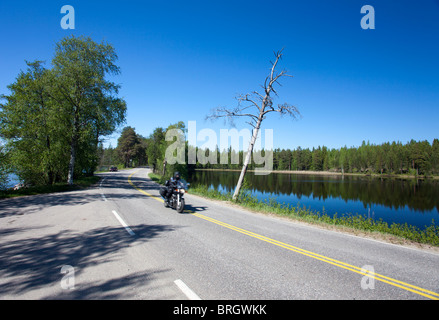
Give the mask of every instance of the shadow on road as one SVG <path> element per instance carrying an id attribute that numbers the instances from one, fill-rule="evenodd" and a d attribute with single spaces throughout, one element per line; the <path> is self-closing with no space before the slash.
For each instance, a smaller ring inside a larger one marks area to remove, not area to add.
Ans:
<path id="1" fill-rule="evenodd" d="M 139 287 L 141 285 L 152 282 L 154 279 L 159 278 L 161 274 L 168 272 L 171 269 L 164 269 L 162 270 L 149 270 L 117 278 L 114 278 L 104 281 L 81 283 L 75 286 L 74 290 L 64 290 L 61 296 L 57 295 L 50 295 L 42 298 L 48 300 L 116 300 L 125 299 L 129 300 L 133 299 L 131 288 Z M 142 299 L 150 297 L 154 299 L 165 300 L 171 299 L 176 297 L 160 296 L 160 288 L 155 287 L 143 293 Z"/>
<path id="2" fill-rule="evenodd" d="M 97 228 L 84 233 L 75 233 L 68 230 L 46 236 L 30 238 L 21 238 L 17 240 L 9 240 L 5 238 L 15 233 L 27 231 L 18 228 L 2 229 L 0 236 L 0 298 L 6 295 L 19 296 L 27 292 L 56 284 L 60 284 L 63 274 L 60 273 L 62 266 L 67 265 L 74 266 L 75 276 L 81 274 L 85 268 L 114 260 L 117 256 L 116 253 L 130 246 L 147 242 L 165 232 L 173 231 L 175 227 L 164 225 L 143 225 L 132 226 L 135 236 L 130 236 L 123 227 L 106 228 Z M 105 282 L 95 283 L 84 286 L 69 294 L 70 298 L 84 299 L 91 298 L 117 298 L 120 293 L 112 292 L 116 289 L 119 290 L 134 285 L 137 280 L 148 281 L 152 275 L 148 273 L 144 273 L 118 279 L 111 279 Z M 153 272 L 161 272 L 157 270 Z"/>
<path id="3" fill-rule="evenodd" d="M 184 212 L 182 212 L 186 214 L 190 214 L 192 213 L 205 211 L 209 208 L 206 206 L 195 206 L 186 203 Z"/>
<path id="4" fill-rule="evenodd" d="M 62 206 L 81 206 L 96 201 L 102 201 L 102 195 L 98 192 L 89 192 L 99 188 L 98 186 L 84 190 L 72 191 L 48 194 L 44 194 L 6 199 L 0 199 L 0 219 L 6 217 L 29 214 L 42 210 L 47 207 Z M 108 198 L 115 199 L 140 199 L 146 197 L 135 190 L 128 182 L 126 176 L 118 175 L 117 174 L 102 176 L 107 178 L 104 183 L 106 191 L 105 194 Z M 133 183 L 140 185 L 143 189 L 151 191 L 156 190 L 158 195 L 159 187 L 150 181 L 142 178 L 132 178 Z M 129 190 L 133 192 L 117 192 L 116 189 Z M 110 191 L 114 188 L 114 192 Z"/>
<path id="5" fill-rule="evenodd" d="M 99 174 L 101 177 L 107 179 L 103 182 L 103 186 L 106 188 L 129 189 L 133 189 L 133 186 L 129 183 L 127 175 L 122 172 L 118 172 L 112 173 Z M 145 175 L 138 175 L 136 176 L 130 176 L 130 181 L 137 187 L 147 190 L 159 190 L 160 185 L 153 181 Z"/>
<path id="6" fill-rule="evenodd" d="M 71 191 L 59 193 L 47 194 L 28 196 L 0 200 L 0 218 L 19 215 L 30 214 L 48 207 L 59 206 L 80 206 L 95 201 L 101 201 L 100 194 L 96 193 L 91 193 L 83 191 Z"/>

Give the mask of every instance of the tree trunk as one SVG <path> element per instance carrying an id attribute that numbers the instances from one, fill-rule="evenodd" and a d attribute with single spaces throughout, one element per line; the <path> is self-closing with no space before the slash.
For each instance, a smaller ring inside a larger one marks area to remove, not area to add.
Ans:
<path id="1" fill-rule="evenodd" d="M 233 195 L 233 200 L 236 200 L 240 192 L 244 178 L 245 175 L 250 161 L 254 146 L 262 120 L 262 115 L 260 115 L 258 119 L 257 123 L 253 131 L 253 133 L 248 149 L 247 153 L 241 172 L 238 182 Z"/>
<path id="2" fill-rule="evenodd" d="M 165 176 L 166 172 L 167 161 L 165 159 L 163 162 L 163 171 L 162 176 Z"/>
<path id="3" fill-rule="evenodd" d="M 67 180 L 68 185 L 73 185 L 73 180 L 74 168 L 76 157 L 76 147 L 77 137 L 75 133 L 73 137 L 72 136 L 70 155 L 70 159 L 68 171 L 68 182 Z"/>
<path id="4" fill-rule="evenodd" d="M 73 181 L 74 169 L 76 158 L 76 152 L 77 144 L 79 137 L 79 119 L 78 110 L 79 108 L 75 106 L 74 110 L 75 114 L 74 122 L 73 127 L 73 133 L 70 148 L 70 158 L 68 172 L 68 177 L 67 181 L 68 185 L 73 185 Z"/>
<path id="5" fill-rule="evenodd" d="M 238 107 L 234 109 L 219 108 L 208 118 L 215 119 L 222 117 L 232 118 L 239 117 L 247 117 L 251 119 L 249 123 L 254 128 L 246 156 L 244 160 L 240 176 L 233 195 L 233 200 L 236 200 L 239 194 L 252 154 L 255 143 L 260 129 L 261 123 L 267 113 L 272 112 L 277 112 L 283 115 L 289 115 L 295 118 L 297 114 L 301 115 L 295 107 L 286 103 L 277 106 L 277 108 L 273 106 L 273 102 L 270 96 L 271 92 L 277 94 L 273 87 L 274 84 L 281 84 L 277 81 L 282 77 L 289 77 L 284 70 L 278 73 L 275 70 L 278 63 L 282 56 L 282 50 L 275 53 L 276 59 L 272 66 L 270 75 L 266 77 L 263 87 L 266 96 L 254 91 L 252 94 L 241 95 L 238 99 L 239 103 Z M 258 116 L 252 113 L 242 112 L 251 107 L 255 107 L 259 112 Z M 250 105 L 241 105 L 241 102 L 244 103 Z"/>

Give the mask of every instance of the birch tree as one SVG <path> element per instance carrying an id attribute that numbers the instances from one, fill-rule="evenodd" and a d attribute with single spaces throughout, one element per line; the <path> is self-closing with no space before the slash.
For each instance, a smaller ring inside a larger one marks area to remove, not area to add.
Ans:
<path id="1" fill-rule="evenodd" d="M 78 148 L 83 135 L 88 135 L 94 138 L 96 149 L 98 144 L 99 136 L 109 134 L 119 125 L 125 121 L 126 107 L 126 101 L 117 97 L 120 86 L 104 78 L 108 75 L 118 75 L 120 71 L 119 67 L 114 64 L 117 58 L 114 48 L 109 44 L 103 43 L 99 44 L 87 37 L 67 37 L 57 43 L 55 56 L 52 61 L 54 75 L 56 79 L 56 92 L 53 96 L 59 103 L 70 124 L 70 157 L 67 182 L 72 185 Z"/>
<path id="2" fill-rule="evenodd" d="M 299 110 L 294 106 L 288 103 L 279 104 L 276 106 L 273 101 L 273 97 L 278 96 L 275 86 L 281 86 L 280 80 L 285 77 L 292 77 L 284 69 L 280 71 L 276 70 L 283 55 L 282 51 L 274 52 L 275 58 L 274 62 L 270 61 L 271 65 L 271 69 L 262 86 L 263 92 L 254 91 L 251 93 L 241 95 L 237 97 L 238 103 L 236 107 L 221 107 L 213 110 L 211 114 L 207 116 L 207 119 L 215 120 L 220 118 L 224 118 L 233 124 L 234 119 L 242 117 L 247 119 L 247 123 L 252 127 L 252 135 L 240 175 L 234 192 L 233 199 L 236 200 L 240 192 L 241 188 L 251 157 L 256 140 L 263 121 L 269 113 L 276 112 L 283 116 L 285 115 L 296 119 L 300 114 Z"/>
<path id="3" fill-rule="evenodd" d="M 5 149 L 3 145 L 2 146 L 2 142 L 0 139 L 0 190 L 4 189 L 6 186 L 8 182 L 8 178 L 10 171 L 9 172 L 8 154 L 3 150 Z"/>
<path id="4" fill-rule="evenodd" d="M 9 162 L 18 176 L 29 184 L 41 185 L 54 183 L 67 180 L 68 184 L 73 184 L 73 178 L 85 174 L 92 174 L 98 162 L 97 149 L 100 138 L 110 134 L 125 121 L 126 103 L 123 99 L 117 97 L 120 86 L 107 80 L 106 76 L 119 74 L 119 68 L 115 64 L 117 56 L 113 47 L 105 43 L 98 44 L 90 38 L 72 36 L 62 39 L 56 46 L 55 56 L 52 61 L 52 69 L 46 69 L 41 61 L 27 62 L 28 70 L 20 73 L 15 82 L 8 86 L 10 94 L 0 95 L 0 137 L 5 140 L 5 148 L 8 152 Z"/>
<path id="5" fill-rule="evenodd" d="M 15 82 L 7 87 L 12 93 L 1 97 L 7 102 L 0 106 L 0 136 L 5 139 L 9 153 L 10 164 L 14 164 L 15 172 L 29 184 L 53 184 L 61 173 L 62 168 L 65 163 L 63 160 L 64 146 L 66 142 L 64 133 L 65 129 L 62 124 L 62 116 L 50 96 L 51 84 L 51 71 L 43 67 L 42 61 L 26 62 L 28 68 L 25 72 L 21 71 Z"/>

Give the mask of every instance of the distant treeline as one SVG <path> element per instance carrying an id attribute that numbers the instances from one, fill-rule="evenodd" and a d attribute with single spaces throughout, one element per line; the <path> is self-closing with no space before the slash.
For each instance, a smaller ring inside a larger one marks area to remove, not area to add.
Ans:
<path id="1" fill-rule="evenodd" d="M 306 171 L 322 171 L 373 174 L 402 174 L 430 176 L 439 174 L 439 139 L 434 139 L 432 143 L 428 141 L 418 141 L 412 140 L 404 144 L 400 142 L 385 143 L 378 145 L 363 141 L 360 147 L 344 147 L 337 149 L 324 146 L 316 148 L 277 149 L 273 150 L 273 170 Z M 111 147 L 104 149 L 101 144 L 98 151 L 101 165 L 118 164 L 128 167 L 142 165 L 150 165 L 156 173 L 162 173 L 165 160 L 165 150 L 174 142 L 165 140 L 166 130 L 178 128 L 185 132 L 185 126 L 182 121 L 171 125 L 166 128 L 155 128 L 152 134 L 148 137 L 143 137 L 137 134 L 134 128 L 128 127 L 124 128 L 115 150 Z M 197 156 L 200 152 L 208 161 L 199 162 L 199 156 L 196 164 L 187 164 L 189 147 L 187 141 L 185 153 L 186 164 L 167 165 L 166 170 L 169 175 L 174 170 L 178 170 L 185 174 L 195 169 L 228 169 L 241 170 L 246 152 L 229 149 L 220 151 L 218 147 L 213 150 L 196 148 Z M 257 165 L 252 161 L 248 169 L 254 169 Z M 262 151 L 262 157 L 268 158 L 264 151 Z"/>
<path id="2" fill-rule="evenodd" d="M 362 145 L 358 147 L 343 147 L 339 149 L 330 149 L 325 146 L 311 149 L 298 147 L 297 149 L 275 149 L 273 152 L 273 170 L 314 171 L 326 171 L 350 173 L 363 173 L 426 175 L 439 175 L 439 140 L 435 138 L 432 144 L 428 141 L 418 141 L 412 140 L 405 144 L 399 142 L 385 143 L 378 145 L 363 141 Z M 196 168 L 211 169 L 240 169 L 242 165 L 244 151 L 239 151 L 239 164 L 220 164 L 220 160 L 217 164 L 208 163 L 204 165 L 197 163 Z M 221 156 L 221 152 L 217 149 L 218 160 Z M 229 150 L 224 152 L 229 153 L 234 151 Z M 254 163 L 248 169 L 254 168 Z"/>

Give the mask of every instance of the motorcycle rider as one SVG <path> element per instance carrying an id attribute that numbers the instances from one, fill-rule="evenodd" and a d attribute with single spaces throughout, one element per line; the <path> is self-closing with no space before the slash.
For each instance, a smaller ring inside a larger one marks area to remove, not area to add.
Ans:
<path id="1" fill-rule="evenodd" d="M 172 177 L 168 180 L 165 182 L 166 192 L 165 196 L 164 196 L 166 203 L 169 203 L 169 199 L 170 199 L 174 190 L 177 186 L 177 184 L 180 179 L 180 174 L 178 171 L 174 173 L 173 177 Z"/>

